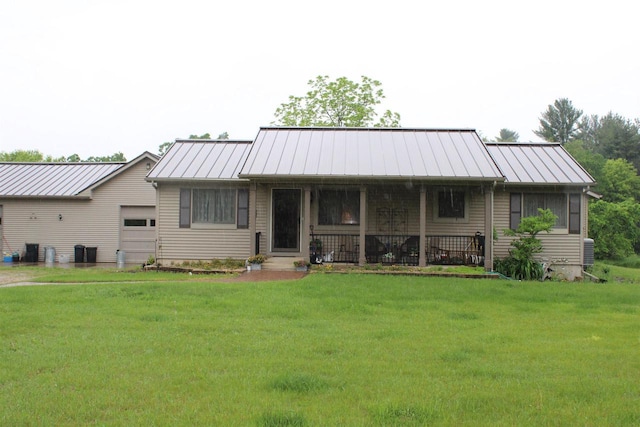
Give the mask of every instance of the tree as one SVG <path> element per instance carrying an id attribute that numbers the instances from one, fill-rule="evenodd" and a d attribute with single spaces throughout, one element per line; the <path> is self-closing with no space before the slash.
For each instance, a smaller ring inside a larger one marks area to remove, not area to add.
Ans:
<path id="1" fill-rule="evenodd" d="M 574 138 L 578 130 L 579 119 L 582 115 L 582 110 L 574 108 L 571 101 L 566 98 L 560 98 L 555 101 L 553 105 L 548 105 L 548 109 L 541 114 L 540 121 L 540 127 L 534 133 L 545 140 L 551 142 L 558 142 L 564 144 Z"/>
<path id="2" fill-rule="evenodd" d="M 36 150 L 14 150 L 12 153 L 0 152 L 0 161 L 7 162 L 41 162 L 45 161 L 45 157 L 40 151 Z"/>
<path id="3" fill-rule="evenodd" d="M 590 148 L 595 152 L 602 154 L 606 158 L 613 159 L 622 158 L 632 163 L 636 169 L 640 170 L 640 122 L 637 120 L 631 120 L 610 111 L 607 115 L 600 117 L 594 115 L 582 120 L 581 125 L 580 138 L 584 140 L 588 148 Z"/>
<path id="4" fill-rule="evenodd" d="M 54 162 L 58 163 L 73 162 L 126 162 L 126 159 L 121 151 L 109 156 L 92 156 L 82 161 L 78 154 L 73 154 L 67 157 L 63 157 L 55 158 L 50 155 L 45 156 L 40 151 L 34 150 L 16 150 L 10 153 L 0 152 L 0 161 L 9 162 Z"/>
<path id="5" fill-rule="evenodd" d="M 640 176 L 638 176 L 637 171 L 632 164 L 623 159 L 610 159 L 605 162 L 602 170 L 602 174 L 599 183 L 599 191 L 602 192 L 604 200 L 612 202 L 621 202 L 630 199 L 640 202 Z"/>
<path id="6" fill-rule="evenodd" d="M 173 143 L 174 142 L 165 142 L 159 145 L 158 150 L 159 155 L 162 155 L 166 153 Z M 210 133 L 206 133 L 199 136 L 195 134 L 191 134 L 188 139 L 211 139 Z M 216 140 L 229 140 L 229 135 L 227 131 L 224 131 L 217 136 Z"/>
<path id="7" fill-rule="evenodd" d="M 616 203 L 600 200 L 590 203 L 589 208 L 589 236 L 594 239 L 594 255 L 599 259 L 619 259 L 634 253 L 634 248 L 640 247 L 640 204 L 630 199 Z"/>
<path id="8" fill-rule="evenodd" d="M 496 137 L 496 141 L 499 142 L 517 142 L 519 138 L 519 134 L 516 132 L 512 130 L 506 128 L 502 128 L 500 131 L 499 136 Z"/>
<path id="9" fill-rule="evenodd" d="M 273 124 L 288 126 L 317 126 L 340 127 L 367 127 L 371 126 L 386 127 L 399 127 L 400 115 L 387 109 L 379 118 L 375 108 L 385 97 L 379 81 L 363 76 L 360 83 L 341 77 L 331 81 L 328 76 L 319 76 L 314 80 L 309 80 L 308 85 L 312 88 L 303 96 L 289 96 L 289 102 L 281 104 L 276 110 L 275 115 L 276 120 Z"/>
<path id="10" fill-rule="evenodd" d="M 126 162 L 126 158 L 122 152 L 117 152 L 112 155 L 108 156 L 92 156 L 82 161 L 87 162 Z"/>
<path id="11" fill-rule="evenodd" d="M 550 232 L 555 224 L 557 217 L 550 209 L 539 209 L 537 215 L 522 218 L 516 230 L 506 229 L 504 232 L 505 236 L 519 237 L 511 242 L 512 249 L 509 252 L 509 256 L 502 260 L 496 261 L 495 269 L 505 275 L 516 279 L 525 280 L 534 280 L 541 279 L 544 273 L 542 265 L 533 257 L 543 251 L 542 242 L 536 237 L 541 231 Z"/>
<path id="12" fill-rule="evenodd" d="M 564 147 L 574 158 L 580 165 L 584 167 L 587 171 L 594 179 L 598 183 L 602 182 L 602 176 L 603 170 L 606 160 L 602 155 L 586 148 L 586 143 L 582 140 L 578 139 L 569 142 L 564 145 Z"/>

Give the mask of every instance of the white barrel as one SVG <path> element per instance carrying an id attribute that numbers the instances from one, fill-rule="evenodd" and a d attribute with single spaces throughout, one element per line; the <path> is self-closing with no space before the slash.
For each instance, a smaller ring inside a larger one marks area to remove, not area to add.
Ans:
<path id="1" fill-rule="evenodd" d="M 69 263 L 70 259 L 70 256 L 67 254 L 60 254 L 58 257 L 60 265 L 61 264 L 65 264 Z"/>
<path id="2" fill-rule="evenodd" d="M 49 264 L 53 264 L 55 261 L 55 257 L 56 251 L 55 253 L 55 248 L 51 246 L 47 246 L 43 249 L 45 249 L 45 263 Z"/>
<path id="3" fill-rule="evenodd" d="M 117 267 L 119 268 L 123 268 L 125 265 L 126 259 L 126 255 L 125 251 L 119 250 L 118 249 L 116 253 L 117 255 Z"/>

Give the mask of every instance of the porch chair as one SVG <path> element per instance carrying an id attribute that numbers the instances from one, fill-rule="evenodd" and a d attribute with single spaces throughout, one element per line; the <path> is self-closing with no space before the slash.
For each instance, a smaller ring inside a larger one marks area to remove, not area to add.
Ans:
<path id="1" fill-rule="evenodd" d="M 365 256 L 368 263 L 375 263 L 380 262 L 380 257 L 388 252 L 386 247 L 377 237 L 368 235 L 365 238 Z"/>
<path id="2" fill-rule="evenodd" d="M 430 243 L 428 251 L 428 258 L 430 262 L 437 263 L 446 263 L 450 258 L 450 251 L 446 249 L 440 248 L 440 237 L 436 236 L 430 238 Z"/>
<path id="3" fill-rule="evenodd" d="M 356 263 L 358 261 L 359 253 L 359 245 L 355 242 L 353 236 L 339 236 L 339 249 L 337 259 L 337 261 L 344 262 Z"/>
<path id="4" fill-rule="evenodd" d="M 406 264 L 410 264 L 410 261 L 416 262 L 416 260 L 411 260 L 412 257 L 417 257 L 419 253 L 420 240 L 418 236 L 410 236 L 401 246 L 400 250 L 400 254 L 402 263 Z"/>

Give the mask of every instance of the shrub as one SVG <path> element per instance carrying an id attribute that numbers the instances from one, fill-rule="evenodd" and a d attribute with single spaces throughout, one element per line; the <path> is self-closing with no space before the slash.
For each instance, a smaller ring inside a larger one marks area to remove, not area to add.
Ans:
<path id="1" fill-rule="evenodd" d="M 507 229 L 503 231 L 506 236 L 518 237 L 518 239 L 512 241 L 509 256 L 504 259 L 495 261 L 495 270 L 505 275 L 516 279 L 525 280 L 537 280 L 543 277 L 543 266 L 534 258 L 536 254 L 542 252 L 542 242 L 537 238 L 537 234 L 542 231 L 550 232 L 557 218 L 549 209 L 542 209 L 538 208 L 538 215 L 522 218 L 518 227 L 516 230 Z"/>

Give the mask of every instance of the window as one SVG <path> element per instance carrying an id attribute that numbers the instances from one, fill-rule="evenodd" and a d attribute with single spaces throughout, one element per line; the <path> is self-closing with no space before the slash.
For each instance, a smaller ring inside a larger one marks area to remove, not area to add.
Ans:
<path id="1" fill-rule="evenodd" d="M 581 228 L 580 221 L 581 199 L 581 194 L 569 194 L 569 234 L 579 234 Z"/>
<path id="2" fill-rule="evenodd" d="M 194 189 L 192 192 L 192 223 L 225 224 L 234 224 L 236 213 L 236 190 L 232 189 Z"/>
<path id="3" fill-rule="evenodd" d="M 179 228 L 189 228 L 191 223 L 191 189 L 180 189 L 179 206 Z"/>
<path id="4" fill-rule="evenodd" d="M 192 224 L 229 225 L 237 225 L 238 228 L 248 228 L 248 189 L 228 189 L 220 188 L 218 189 L 180 189 L 179 222 L 179 228 L 190 228 Z"/>
<path id="5" fill-rule="evenodd" d="M 529 216 L 534 216 L 538 214 L 538 208 L 543 209 L 550 209 L 558 218 L 554 227 L 555 228 L 567 228 L 567 199 L 565 194 L 545 193 L 527 193 L 523 195 L 523 204 L 522 215 L 526 217 Z"/>
<path id="6" fill-rule="evenodd" d="M 522 216 L 522 197 L 521 193 L 510 193 L 510 229 L 515 230 L 517 229 L 520 223 L 520 220 Z"/>
<path id="7" fill-rule="evenodd" d="M 155 227 L 156 223 L 156 221 L 157 220 L 153 219 L 148 220 L 150 221 L 150 227 Z"/>
<path id="8" fill-rule="evenodd" d="M 466 195 L 464 190 L 457 190 L 447 189 L 438 191 L 437 196 L 437 213 L 436 217 L 439 219 L 467 219 Z"/>
<path id="9" fill-rule="evenodd" d="M 147 225 L 147 220 L 145 219 L 124 219 L 124 226 L 131 227 L 146 227 Z"/>
<path id="10" fill-rule="evenodd" d="M 356 190 L 322 190 L 318 192 L 318 225 L 358 225 L 360 222 L 360 192 Z"/>
<path id="11" fill-rule="evenodd" d="M 237 223 L 237 227 L 245 229 L 249 227 L 249 191 L 246 189 L 239 189 L 238 192 Z"/>

